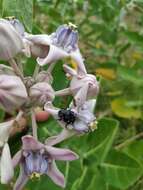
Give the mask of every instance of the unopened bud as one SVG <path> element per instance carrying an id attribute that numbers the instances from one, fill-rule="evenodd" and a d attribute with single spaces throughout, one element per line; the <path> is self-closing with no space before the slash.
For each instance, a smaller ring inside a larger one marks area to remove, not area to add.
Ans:
<path id="1" fill-rule="evenodd" d="M 50 85 L 48 83 L 44 82 L 40 82 L 34 85 L 30 88 L 30 93 L 29 91 L 30 97 L 33 99 L 31 100 L 35 102 L 39 105 L 42 105 L 49 101 L 52 101 L 53 100 L 55 96 L 54 91 Z"/>
<path id="2" fill-rule="evenodd" d="M 23 47 L 23 43 L 21 38 L 17 31 L 14 28 L 9 22 L 3 19 L 0 19 L 0 59 L 3 60 L 7 60 L 11 59 L 16 56 L 16 54 L 20 53 L 21 52 Z"/>
<path id="3" fill-rule="evenodd" d="M 2 74 L 4 75 L 0 75 L 0 107 L 1 107 L 5 110 L 9 112 L 11 112 L 15 109 L 20 107 L 27 99 L 27 92 L 25 87 L 23 83 L 20 78 L 16 76 L 6 75 Z"/>

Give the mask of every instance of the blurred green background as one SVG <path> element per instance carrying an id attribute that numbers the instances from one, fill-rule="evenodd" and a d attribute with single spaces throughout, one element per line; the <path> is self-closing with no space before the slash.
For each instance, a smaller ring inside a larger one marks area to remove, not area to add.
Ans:
<path id="1" fill-rule="evenodd" d="M 78 26 L 79 36 L 79 46 L 84 57 L 86 66 L 88 72 L 97 75 L 100 80 L 100 93 L 97 99 L 97 105 L 95 111 L 98 121 L 98 128 L 95 132 L 79 137 L 75 137 L 62 143 L 57 146 L 65 147 L 69 147 L 80 155 L 80 159 L 71 163 L 58 163 L 59 167 L 65 175 L 67 183 L 66 190 L 142 190 L 143 188 L 143 108 L 143 0 L 72 0 L 0 0 L 0 13 L 2 17 L 9 16 L 16 16 L 25 25 L 27 32 L 36 34 L 43 33 L 51 34 L 60 24 L 71 22 Z M 57 134 L 61 129 L 51 117 L 47 122 L 39 123 L 39 137 L 42 141 L 48 136 Z M 46 177 L 43 176 L 39 181 L 30 181 L 24 190 L 62 190 Z M 65 62 L 59 61 L 56 66 L 53 72 L 54 78 L 54 89 L 61 89 L 68 85 L 62 70 L 62 64 Z M 25 68 L 25 74 L 28 76 L 32 74 L 36 63 L 34 59 L 21 58 Z M 11 139 L 10 138 L 11 152 L 13 153 L 17 151 L 20 144 L 20 137 L 24 134 L 20 133 Z M 68 104 L 68 99 L 59 98 L 54 101 L 56 106 L 66 107 Z M 0 110 L 0 120 L 3 121 L 7 114 Z M 12 184 L 9 186 L 0 186 L 0 190 L 11 189 Z"/>

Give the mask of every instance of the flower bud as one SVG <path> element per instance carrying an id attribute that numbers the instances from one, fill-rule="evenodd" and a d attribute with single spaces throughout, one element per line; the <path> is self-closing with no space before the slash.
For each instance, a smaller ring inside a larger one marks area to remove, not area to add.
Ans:
<path id="1" fill-rule="evenodd" d="M 25 30 L 25 29 L 22 23 L 17 19 L 12 17 L 8 17 L 7 19 L 8 21 L 15 29 L 21 36 L 24 36 Z"/>
<path id="2" fill-rule="evenodd" d="M 50 73 L 46 71 L 41 71 L 36 77 L 36 81 L 39 82 L 46 82 L 50 84 L 52 84 L 53 80 L 53 78 L 51 74 L 52 73 Z"/>
<path id="3" fill-rule="evenodd" d="M 16 54 L 21 52 L 23 47 L 23 43 L 21 38 L 17 31 L 14 28 L 9 22 L 3 19 L 0 19 L 0 43 L 1 41 L 0 46 L 0 59 L 3 60 L 8 60 L 16 56 Z"/>
<path id="4" fill-rule="evenodd" d="M 2 74 L 4 75 L 0 75 L 0 107 L 1 107 L 5 110 L 9 112 L 11 112 L 15 109 L 20 107 L 27 99 L 27 92 L 25 87 L 23 83 L 19 77 L 15 76 L 6 75 Z"/>
<path id="5" fill-rule="evenodd" d="M 40 82 L 34 85 L 30 88 L 30 93 L 29 91 L 30 96 L 34 102 L 36 101 L 38 105 L 42 105 L 49 101 L 52 101 L 53 100 L 55 96 L 54 91 L 50 85 L 48 83 L 44 82 Z"/>

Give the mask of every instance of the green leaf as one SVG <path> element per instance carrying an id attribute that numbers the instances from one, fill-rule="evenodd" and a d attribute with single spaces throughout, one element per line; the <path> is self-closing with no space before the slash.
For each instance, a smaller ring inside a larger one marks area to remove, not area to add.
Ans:
<path id="1" fill-rule="evenodd" d="M 110 190 L 108 188 L 109 186 L 105 181 L 102 176 L 98 169 L 96 169 L 98 168 L 94 169 L 94 172 L 90 181 L 88 182 L 90 182 L 88 188 L 87 186 L 87 190 L 91 190 L 95 189 L 102 190 Z M 91 170 L 88 171 L 91 172 Z M 88 173 L 87 174 L 88 176 Z"/>
<path id="2" fill-rule="evenodd" d="M 3 3 L 3 16 L 14 16 L 20 20 L 25 26 L 30 33 L 32 30 L 33 14 L 33 0 L 4 0 Z"/>
<path id="3" fill-rule="evenodd" d="M 2 15 L 2 4 L 3 0 L 0 0 L 0 18 Z"/>
<path id="4" fill-rule="evenodd" d="M 17 5 L 20 10 L 20 14 L 18 16 L 22 18 L 23 23 L 26 27 L 29 32 L 33 31 L 32 30 L 33 16 L 33 0 L 24 0 L 20 1 L 22 0 L 17 0 Z"/>
<path id="5" fill-rule="evenodd" d="M 20 12 L 20 8 L 18 11 L 17 6 L 17 0 L 3 0 L 3 16 L 16 16 L 16 18 L 19 13 L 17 12 Z"/>
<path id="6" fill-rule="evenodd" d="M 54 81 L 53 82 L 53 86 L 54 90 L 56 90 L 57 91 L 68 87 L 69 81 L 66 77 L 63 69 L 63 63 L 64 62 L 61 61 L 57 62 L 57 63 L 52 73 Z M 63 108 L 67 107 L 69 102 L 70 98 L 69 96 L 64 96 L 66 97 L 56 97 L 54 103 L 57 107 L 61 107 Z"/>
<path id="7" fill-rule="evenodd" d="M 143 40 L 143 36 L 138 33 L 139 32 L 134 32 L 127 30 L 125 31 L 124 32 L 124 33 L 128 38 L 129 41 L 135 44 L 139 44 L 137 45 L 143 46 L 142 42 Z"/>
<path id="8" fill-rule="evenodd" d="M 90 161 L 97 164 L 104 162 L 109 151 L 112 145 L 113 141 L 115 138 L 118 128 L 118 122 L 116 120 L 112 119 L 109 119 L 105 118 L 100 120 L 99 119 L 98 128 L 94 134 L 94 137 L 92 133 L 89 138 L 91 138 L 91 140 L 89 140 L 89 143 L 93 143 L 94 141 L 94 148 L 90 150 L 86 153 L 85 154 L 85 158 Z"/>
<path id="9" fill-rule="evenodd" d="M 124 118 L 135 118 L 137 119 L 142 117 L 142 113 L 140 109 L 134 108 L 128 105 L 128 100 L 127 100 L 123 98 L 117 98 L 111 102 L 111 107 L 113 112 L 118 116 Z M 137 107 L 137 104 L 136 105 Z"/>
<path id="10" fill-rule="evenodd" d="M 105 163 L 101 163 L 100 168 L 102 175 L 105 181 L 111 185 L 124 190 L 125 189 L 132 185 L 142 174 L 142 168 L 140 164 L 130 157 L 125 154 L 115 151 L 110 151 L 106 160 Z"/>
<path id="11" fill-rule="evenodd" d="M 135 141 L 130 144 L 123 149 L 123 153 L 124 152 L 131 157 L 137 161 L 141 164 L 142 164 L 143 167 L 143 150 L 142 152 L 143 148 L 143 140 L 138 140 L 140 141 Z"/>
<path id="12" fill-rule="evenodd" d="M 123 79 L 133 83 L 133 84 L 141 86 L 143 85 L 143 79 L 142 75 L 139 75 L 137 71 L 134 69 L 129 68 L 124 66 L 119 66 L 118 69 L 118 73 L 119 77 L 121 77 Z"/>

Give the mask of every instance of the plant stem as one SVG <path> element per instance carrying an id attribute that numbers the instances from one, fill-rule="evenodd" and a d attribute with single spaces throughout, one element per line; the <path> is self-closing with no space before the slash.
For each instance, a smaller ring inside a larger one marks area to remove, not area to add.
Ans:
<path id="1" fill-rule="evenodd" d="M 65 88 L 67 89 L 60 90 L 55 92 L 55 95 L 58 96 L 64 96 L 72 94 L 71 93 L 71 92 L 70 88 Z"/>
<path id="2" fill-rule="evenodd" d="M 34 111 L 35 110 L 31 109 L 31 117 L 32 125 L 33 137 L 36 137 L 34 138 L 38 139 L 37 132 L 37 124 Z"/>
<path id="3" fill-rule="evenodd" d="M 122 143 L 116 146 L 115 147 L 116 150 L 118 150 L 125 147 L 126 146 L 127 146 L 137 139 L 141 137 L 143 137 L 143 132 L 140 133 L 128 139 Z"/>
<path id="4" fill-rule="evenodd" d="M 23 80 L 24 80 L 23 74 L 22 73 L 17 65 L 15 60 L 14 59 L 10 59 L 9 62 L 9 63 L 14 70 L 14 71 L 16 74 L 17 75 Z"/>
<path id="5" fill-rule="evenodd" d="M 20 120 L 24 113 L 22 110 L 20 110 L 15 119 L 16 123 L 17 122 Z"/>
<path id="6" fill-rule="evenodd" d="M 52 63 L 51 63 L 48 68 L 47 71 L 47 72 L 51 73 L 53 70 L 55 66 L 56 62 Z"/>
<path id="7" fill-rule="evenodd" d="M 37 74 L 38 74 L 40 69 L 40 65 L 38 64 L 36 64 L 35 69 L 33 74 L 33 78 L 36 78 Z"/>

